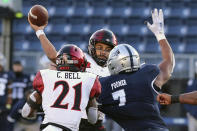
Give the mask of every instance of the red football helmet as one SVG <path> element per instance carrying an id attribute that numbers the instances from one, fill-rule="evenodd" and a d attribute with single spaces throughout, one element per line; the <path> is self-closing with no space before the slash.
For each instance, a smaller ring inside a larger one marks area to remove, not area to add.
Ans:
<path id="1" fill-rule="evenodd" d="M 112 48 L 116 46 L 118 43 L 116 37 L 112 31 L 105 29 L 99 29 L 101 30 L 97 30 L 95 33 L 94 32 L 90 38 L 89 43 L 88 49 L 88 53 L 91 55 L 98 65 L 103 66 L 105 65 L 107 60 L 101 59 L 99 59 L 96 55 L 96 51 L 95 47 L 96 43 L 101 43 L 111 46 Z"/>
<path id="2" fill-rule="evenodd" d="M 77 71 L 84 72 L 86 70 L 87 62 L 87 61 L 83 52 L 80 48 L 75 45 L 71 44 L 67 44 L 69 45 L 65 45 L 58 51 L 56 60 L 57 70 L 60 71 L 66 71 L 79 72 Z"/>

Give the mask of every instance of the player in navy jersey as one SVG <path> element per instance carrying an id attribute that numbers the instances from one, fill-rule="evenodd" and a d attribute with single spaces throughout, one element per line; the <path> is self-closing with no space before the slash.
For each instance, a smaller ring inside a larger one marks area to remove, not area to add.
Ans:
<path id="1" fill-rule="evenodd" d="M 6 119 L 9 109 L 10 111 L 12 101 L 11 94 L 12 93 L 10 88 L 9 87 L 10 82 L 11 84 L 11 79 L 10 74 L 5 71 L 4 72 L 4 68 L 6 60 L 4 56 L 0 53 L 0 130 L 6 130 L 6 121 L 7 123 Z"/>
<path id="2" fill-rule="evenodd" d="M 99 109 L 118 123 L 126 131 L 168 131 L 168 130 L 161 117 L 160 114 L 156 99 L 157 94 L 156 90 L 161 88 L 169 79 L 173 71 L 174 65 L 174 57 L 173 52 L 164 34 L 163 11 L 155 9 L 152 13 L 153 24 L 147 23 L 148 28 L 153 32 L 157 39 L 159 43 L 161 49 L 162 55 L 162 61 L 158 66 L 149 64 L 140 65 L 140 58 L 138 52 L 131 46 L 127 44 L 122 44 L 114 47 L 110 53 L 108 60 L 107 65 L 111 74 L 111 76 L 100 78 L 100 80 L 102 87 L 102 91 L 98 101 L 101 104 Z"/>
<path id="3" fill-rule="evenodd" d="M 13 70 L 12 74 L 13 80 L 12 84 L 10 86 L 12 89 L 12 94 L 13 104 L 12 102 L 13 106 L 16 102 L 17 104 L 17 101 L 26 98 L 24 97 L 25 91 L 27 91 L 29 86 L 30 80 L 30 76 L 27 75 L 23 73 L 23 67 L 20 61 L 15 61 L 13 64 Z"/>

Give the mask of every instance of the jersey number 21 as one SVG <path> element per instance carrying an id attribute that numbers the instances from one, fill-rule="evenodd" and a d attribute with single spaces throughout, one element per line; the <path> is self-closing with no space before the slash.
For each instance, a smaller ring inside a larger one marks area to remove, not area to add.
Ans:
<path id="1" fill-rule="evenodd" d="M 55 83 L 54 90 L 61 85 L 63 86 L 62 92 L 61 93 L 58 98 L 57 98 L 55 102 L 51 107 L 66 109 L 68 109 L 68 103 L 63 105 L 61 104 L 63 100 L 67 95 L 69 91 L 70 88 L 69 87 L 68 83 L 65 81 L 59 81 Z M 81 89 L 82 83 L 78 83 L 78 84 L 72 87 L 72 89 L 73 87 L 75 91 L 74 104 L 72 108 L 72 110 L 74 110 L 81 111 L 80 107 L 81 101 Z"/>

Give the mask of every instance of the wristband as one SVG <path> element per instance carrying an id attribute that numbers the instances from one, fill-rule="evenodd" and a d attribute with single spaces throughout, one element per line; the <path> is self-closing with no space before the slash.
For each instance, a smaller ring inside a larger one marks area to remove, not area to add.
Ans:
<path id="1" fill-rule="evenodd" d="M 156 37 L 158 42 L 161 40 L 166 39 L 165 35 L 163 33 L 161 34 L 157 34 Z"/>
<path id="2" fill-rule="evenodd" d="M 40 35 L 45 35 L 44 31 L 42 30 L 37 30 L 36 33 L 37 38 L 39 39 Z"/>
<path id="3" fill-rule="evenodd" d="M 179 95 L 175 95 L 173 96 L 172 94 L 171 99 L 171 103 L 179 103 L 180 102 L 179 99 Z"/>

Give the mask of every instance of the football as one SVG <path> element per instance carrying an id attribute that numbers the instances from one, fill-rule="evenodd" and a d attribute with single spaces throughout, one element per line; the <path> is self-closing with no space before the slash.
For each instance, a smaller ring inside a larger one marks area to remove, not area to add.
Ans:
<path id="1" fill-rule="evenodd" d="M 48 12 L 46 8 L 41 5 L 35 5 L 29 10 L 28 17 L 28 18 L 32 24 L 39 26 L 43 26 L 43 25 L 47 24 L 48 20 Z"/>

